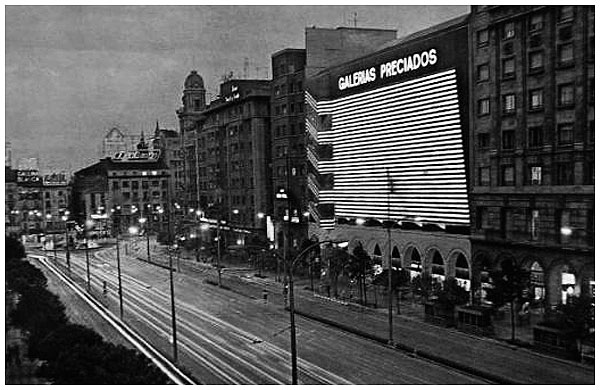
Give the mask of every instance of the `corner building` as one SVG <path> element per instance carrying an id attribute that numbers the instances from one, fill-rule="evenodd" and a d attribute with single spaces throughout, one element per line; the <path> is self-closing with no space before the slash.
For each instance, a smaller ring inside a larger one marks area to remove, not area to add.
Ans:
<path id="1" fill-rule="evenodd" d="M 532 298 L 546 308 L 566 301 L 568 295 L 594 294 L 594 6 L 472 6 L 469 37 L 471 88 L 471 180 L 473 257 L 477 285 L 487 283 L 487 271 L 499 266 L 504 261 L 511 261 L 531 271 Z"/>
<path id="2" fill-rule="evenodd" d="M 468 17 L 460 17 L 388 44 L 371 54 L 322 71 L 310 78 L 307 83 L 307 143 L 309 211 L 311 215 L 310 235 L 320 239 L 349 240 L 351 249 L 359 244 L 386 268 L 390 257 L 393 266 L 410 270 L 412 275 L 427 274 L 439 279 L 453 276 L 469 287 L 471 275 L 471 246 L 469 238 L 468 171 L 467 163 L 468 137 Z"/>

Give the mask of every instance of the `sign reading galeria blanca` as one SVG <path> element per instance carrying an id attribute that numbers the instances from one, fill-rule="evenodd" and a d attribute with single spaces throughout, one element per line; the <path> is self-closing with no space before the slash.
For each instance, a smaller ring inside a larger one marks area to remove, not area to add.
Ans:
<path id="1" fill-rule="evenodd" d="M 150 149 L 148 150 L 122 151 L 115 153 L 111 160 L 118 162 L 137 161 L 155 161 L 159 159 L 160 155 L 160 149 Z"/>
<path id="2" fill-rule="evenodd" d="M 438 61 L 436 48 L 427 50 L 384 63 L 378 65 L 379 71 L 377 73 L 377 67 L 372 67 L 368 69 L 362 70 L 343 76 L 338 79 L 338 87 L 340 91 L 376 81 L 378 77 L 382 79 L 395 76 L 429 66 L 435 65 Z"/>

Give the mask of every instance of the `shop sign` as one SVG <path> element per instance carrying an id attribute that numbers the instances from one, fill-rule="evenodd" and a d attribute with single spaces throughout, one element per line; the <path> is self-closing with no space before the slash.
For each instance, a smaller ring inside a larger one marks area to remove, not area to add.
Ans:
<path id="1" fill-rule="evenodd" d="M 160 149 L 151 149 L 147 150 L 122 151 L 115 153 L 111 161 L 120 162 L 132 162 L 153 161 L 157 161 L 160 156 Z"/>

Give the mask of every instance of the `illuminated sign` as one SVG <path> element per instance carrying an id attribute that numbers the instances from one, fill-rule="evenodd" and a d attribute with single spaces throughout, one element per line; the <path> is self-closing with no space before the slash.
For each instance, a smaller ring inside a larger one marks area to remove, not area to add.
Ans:
<path id="1" fill-rule="evenodd" d="M 28 169 L 24 170 L 17 170 L 17 183 L 37 183 L 41 180 L 39 175 L 39 171 L 37 170 Z"/>
<path id="2" fill-rule="evenodd" d="M 231 85 L 231 94 L 227 96 L 224 98 L 226 102 L 230 102 L 236 100 L 240 98 L 239 87 L 235 85 Z"/>
<path id="3" fill-rule="evenodd" d="M 378 77 L 382 79 L 396 76 L 425 67 L 435 65 L 438 61 L 436 48 L 433 48 L 428 50 L 406 56 L 383 63 L 376 67 L 374 66 L 367 69 L 357 71 L 350 74 L 339 77 L 338 82 L 338 88 L 340 91 L 376 81 Z M 376 71 L 378 67 L 379 72 Z"/>
<path id="4" fill-rule="evenodd" d="M 309 121 L 307 130 L 320 145 L 331 145 L 334 151 L 329 158 L 315 161 L 319 175 L 333 175 L 333 188 L 318 188 L 318 206 L 335 205 L 335 217 L 391 219 L 399 221 L 418 221 L 422 223 L 465 225 L 469 224 L 466 171 L 458 93 L 457 71 L 455 68 L 387 85 L 365 92 L 329 100 L 317 101 L 307 92 L 307 101 L 317 114 L 331 116 L 331 120 Z M 410 57 L 412 65 L 427 66 L 436 62 L 434 49 L 418 54 L 420 62 L 416 62 L 416 55 L 409 56 L 380 65 L 385 78 L 405 71 Z M 321 219 L 321 226 L 332 221 Z M 371 76 L 368 71 L 364 76 L 364 80 Z"/>
<path id="5" fill-rule="evenodd" d="M 43 185 L 46 186 L 64 186 L 68 184 L 67 174 L 63 173 L 54 173 L 52 174 L 43 176 Z"/>
<path id="6" fill-rule="evenodd" d="M 118 152 L 113 156 L 111 160 L 117 162 L 130 162 L 157 161 L 160 156 L 160 149 L 150 149 L 148 150 L 124 151 Z"/>

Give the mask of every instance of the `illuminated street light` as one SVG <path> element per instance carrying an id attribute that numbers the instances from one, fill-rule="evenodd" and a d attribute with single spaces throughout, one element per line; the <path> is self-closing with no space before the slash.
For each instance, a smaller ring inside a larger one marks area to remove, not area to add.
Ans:
<path id="1" fill-rule="evenodd" d="M 138 219 L 138 222 L 141 224 L 143 224 L 148 220 L 144 217 L 142 217 Z"/>
<path id="2" fill-rule="evenodd" d="M 356 220 L 356 224 L 359 225 L 365 225 L 363 224 L 367 221 L 363 218 L 357 218 Z"/>
<path id="3" fill-rule="evenodd" d="M 210 227 L 210 225 L 205 223 L 200 225 L 200 229 L 203 231 L 208 231 Z"/>
<path id="4" fill-rule="evenodd" d="M 258 214 L 257 212 L 257 216 L 259 219 L 263 219 L 265 216 L 265 214 L 263 212 L 259 212 Z"/>
<path id="5" fill-rule="evenodd" d="M 566 227 L 566 226 L 560 229 L 562 235 L 566 236 L 570 236 L 572 233 L 572 229 L 570 227 Z"/>
<path id="6" fill-rule="evenodd" d="M 240 211 L 238 209 L 234 209 L 232 210 L 233 214 L 237 215 L 238 214 L 239 214 Z"/>
<path id="7" fill-rule="evenodd" d="M 129 234 L 133 235 L 137 235 L 139 233 L 139 229 L 135 226 L 130 226 L 128 229 Z"/>

